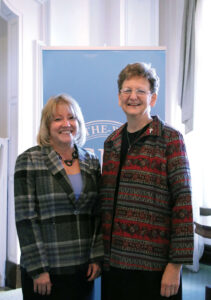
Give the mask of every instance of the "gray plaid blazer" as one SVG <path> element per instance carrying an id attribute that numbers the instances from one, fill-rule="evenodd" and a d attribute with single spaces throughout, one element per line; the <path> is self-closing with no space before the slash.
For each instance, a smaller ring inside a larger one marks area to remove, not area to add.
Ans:
<path id="1" fill-rule="evenodd" d="M 98 185 L 100 177 L 100 164 L 98 158 L 92 153 L 80 148 L 78 149 L 79 155 L 79 161 L 83 184 L 82 193 L 77 201 L 69 179 L 55 151 L 50 147 L 44 147 L 36 146 L 27 150 L 18 157 L 16 161 L 14 183 L 16 224 L 21 250 L 21 265 L 32 277 L 36 277 L 39 273 L 48 272 L 55 274 L 72 274 L 79 268 L 84 265 L 94 262 L 98 262 L 102 260 L 103 256 L 103 248 L 101 230 L 100 205 L 98 195 Z"/>

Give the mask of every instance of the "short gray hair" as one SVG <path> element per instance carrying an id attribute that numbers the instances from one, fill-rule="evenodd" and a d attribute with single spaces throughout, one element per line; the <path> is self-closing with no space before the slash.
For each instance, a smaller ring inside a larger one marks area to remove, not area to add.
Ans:
<path id="1" fill-rule="evenodd" d="M 122 87 L 124 81 L 132 78 L 133 77 L 141 77 L 145 78 L 149 81 L 150 85 L 150 89 L 151 93 L 156 93 L 157 95 L 159 90 L 160 84 L 160 80 L 157 74 L 156 75 L 156 71 L 153 67 L 152 69 L 150 62 L 149 64 L 142 62 L 138 63 L 128 64 L 120 73 L 118 79 L 118 86 L 119 92 L 121 91 Z"/>

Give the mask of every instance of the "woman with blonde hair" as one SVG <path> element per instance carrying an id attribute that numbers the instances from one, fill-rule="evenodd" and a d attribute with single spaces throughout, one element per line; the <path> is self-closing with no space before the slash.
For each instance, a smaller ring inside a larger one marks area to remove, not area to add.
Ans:
<path id="1" fill-rule="evenodd" d="M 96 156 L 82 148 L 85 142 L 86 134 L 84 119 L 78 103 L 71 96 L 61 94 L 50 98 L 43 109 L 39 131 L 37 139 L 38 145 L 25 151 L 17 158 L 15 170 L 15 198 L 16 224 L 21 250 L 21 269 L 23 296 L 23 300 L 42 299 L 90 299 L 93 287 L 93 282 L 101 273 L 100 265 L 103 255 L 102 239 L 100 225 L 100 210 L 98 198 L 98 184 L 100 176 L 100 163 Z"/>

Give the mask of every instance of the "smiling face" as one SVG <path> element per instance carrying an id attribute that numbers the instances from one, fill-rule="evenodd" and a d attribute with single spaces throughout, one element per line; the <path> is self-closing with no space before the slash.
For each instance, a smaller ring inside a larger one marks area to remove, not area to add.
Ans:
<path id="1" fill-rule="evenodd" d="M 136 118 L 144 120 L 142 121 L 146 121 L 151 118 L 150 117 L 150 113 L 151 107 L 153 107 L 154 106 L 156 102 L 157 96 L 156 94 L 151 94 L 150 89 L 150 84 L 149 82 L 146 78 L 142 77 L 133 77 L 123 82 L 121 90 L 119 94 L 119 106 L 122 108 L 126 115 L 128 119 L 132 118 Z"/>
<path id="2" fill-rule="evenodd" d="M 78 129 L 78 122 L 75 116 L 73 110 L 65 104 L 60 104 L 57 104 L 55 113 L 49 127 L 50 135 L 50 142 L 52 146 L 56 148 L 65 145 L 69 145 L 73 146 L 74 142 L 74 137 L 76 136 Z"/>

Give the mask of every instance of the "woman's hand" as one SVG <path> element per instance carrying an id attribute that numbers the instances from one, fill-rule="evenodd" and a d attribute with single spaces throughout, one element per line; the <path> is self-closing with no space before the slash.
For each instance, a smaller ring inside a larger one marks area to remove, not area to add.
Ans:
<path id="1" fill-rule="evenodd" d="M 179 264 L 168 263 L 164 271 L 161 282 L 161 292 L 160 292 L 162 296 L 169 297 L 178 293 L 178 291 L 180 283 L 180 271 L 182 266 L 183 265 Z"/>
<path id="2" fill-rule="evenodd" d="M 33 280 L 34 284 L 34 292 L 43 295 L 50 295 L 51 291 L 52 283 L 51 284 L 49 273 L 46 272 L 41 274 L 40 273 L 39 277 Z"/>
<path id="3" fill-rule="evenodd" d="M 88 281 L 91 281 L 97 278 L 101 273 L 101 269 L 99 265 L 100 264 L 94 263 L 90 264 L 89 264 L 88 270 L 87 273 Z"/>

